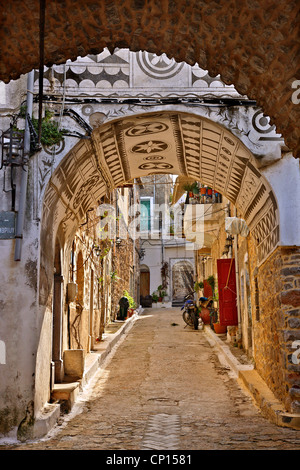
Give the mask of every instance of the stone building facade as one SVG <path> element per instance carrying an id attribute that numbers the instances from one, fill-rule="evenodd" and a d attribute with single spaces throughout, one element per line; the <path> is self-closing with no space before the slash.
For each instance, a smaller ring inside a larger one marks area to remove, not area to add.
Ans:
<path id="1" fill-rule="evenodd" d="M 227 338 L 238 347 L 242 347 L 250 359 L 252 359 L 256 369 L 276 396 L 291 413 L 299 414 L 299 365 L 295 354 L 299 344 L 299 307 L 297 299 L 299 282 L 299 251 L 293 247 L 278 247 L 264 263 L 259 264 L 255 242 L 251 233 L 247 236 L 238 235 L 234 237 L 236 241 L 230 239 L 230 247 L 226 249 L 228 234 L 225 229 L 225 217 L 236 212 L 229 203 L 229 209 L 223 214 L 215 240 L 209 248 L 204 248 L 196 253 L 196 273 L 198 281 L 202 281 L 210 276 L 214 276 L 216 288 L 218 294 L 218 280 L 217 259 L 234 258 L 237 272 L 236 281 L 237 306 L 239 311 L 239 320 L 237 324 L 227 327 Z M 206 270 L 202 270 L 203 259 L 206 265 Z"/>

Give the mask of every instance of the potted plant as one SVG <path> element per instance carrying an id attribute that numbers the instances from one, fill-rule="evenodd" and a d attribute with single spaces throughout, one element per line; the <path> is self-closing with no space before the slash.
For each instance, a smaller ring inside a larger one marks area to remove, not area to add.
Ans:
<path id="1" fill-rule="evenodd" d="M 163 286 L 161 285 L 159 285 L 157 289 L 158 293 L 158 301 L 161 302 L 162 302 L 163 295 L 162 297 Z"/>
<path id="2" fill-rule="evenodd" d="M 129 291 L 124 290 L 123 293 L 124 296 L 128 299 L 129 303 L 128 313 L 127 317 L 129 318 L 130 317 L 134 314 L 135 309 L 137 306 L 137 305 L 133 298 L 128 292 Z"/>
<path id="3" fill-rule="evenodd" d="M 194 183 L 193 183 L 192 187 L 192 191 L 193 195 L 197 195 L 199 194 L 199 190 L 197 182 L 196 182 Z"/>
<path id="4" fill-rule="evenodd" d="M 227 331 L 227 326 L 225 325 L 220 324 L 218 313 L 218 310 L 214 309 L 213 309 L 211 313 L 211 325 L 216 334 L 225 334 Z"/>
<path id="5" fill-rule="evenodd" d="M 166 291 L 162 290 L 161 293 L 161 297 L 163 301 L 164 299 L 167 295 Z"/>
<path id="6" fill-rule="evenodd" d="M 203 282 L 199 281 L 201 282 L 196 281 L 194 285 L 194 289 L 196 293 L 197 292 L 198 294 L 199 290 L 200 290 L 204 288 L 204 286 Z"/>
<path id="7" fill-rule="evenodd" d="M 194 183 L 190 184 L 192 183 L 186 183 L 183 187 L 184 190 L 187 191 L 189 197 L 193 197 L 194 193 L 194 189 L 196 192 L 197 184 L 195 181 Z"/>
<path id="8" fill-rule="evenodd" d="M 158 301 L 158 295 L 155 293 L 152 294 L 152 299 L 154 303 L 157 303 Z"/>

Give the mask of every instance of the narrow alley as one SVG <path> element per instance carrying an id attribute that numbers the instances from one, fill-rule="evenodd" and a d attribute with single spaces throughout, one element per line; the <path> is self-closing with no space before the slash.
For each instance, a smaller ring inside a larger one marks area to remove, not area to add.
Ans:
<path id="1" fill-rule="evenodd" d="M 131 327 L 108 357 L 103 367 L 96 373 L 89 386 L 79 398 L 76 412 L 66 416 L 47 437 L 39 441 L 15 446 L 5 446 L 5 449 L 26 450 L 223 450 L 300 450 L 299 433 L 295 430 L 276 426 L 264 419 L 248 394 L 208 340 L 207 334 L 202 330 L 194 330 L 184 324 L 180 308 L 145 309 L 143 313 L 133 319 Z"/>

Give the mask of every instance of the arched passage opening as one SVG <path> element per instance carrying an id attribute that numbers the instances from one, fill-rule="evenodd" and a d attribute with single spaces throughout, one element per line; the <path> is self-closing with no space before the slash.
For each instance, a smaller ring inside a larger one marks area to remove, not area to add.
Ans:
<path id="1" fill-rule="evenodd" d="M 40 271 L 45 276 L 53 264 L 51 252 L 48 247 L 53 245 L 53 236 L 49 227 L 53 227 L 53 234 L 58 225 L 62 225 L 67 246 L 71 247 L 71 242 L 78 227 L 84 221 L 88 210 L 98 208 L 104 196 L 108 196 L 113 189 L 143 176 L 170 173 L 199 181 L 211 187 L 232 202 L 246 222 L 251 234 L 257 263 L 254 267 L 256 277 L 261 279 L 261 284 L 266 282 L 266 272 L 272 274 L 270 281 L 277 302 L 278 314 L 282 315 L 281 293 L 277 289 L 275 279 L 276 271 L 282 260 L 282 253 L 275 250 L 280 244 L 280 223 L 279 210 L 274 193 L 269 183 L 257 167 L 255 160 L 251 153 L 240 140 L 224 127 L 203 117 L 187 113 L 166 111 L 139 115 L 134 115 L 106 123 L 95 129 L 90 139 L 81 141 L 67 154 L 53 173 L 43 195 L 40 244 L 41 250 L 41 262 Z M 276 393 L 284 400 L 289 400 L 288 395 L 290 389 L 282 378 L 282 372 L 277 368 L 272 369 L 270 386 L 274 380 L 273 375 L 276 374 Z M 259 352 L 264 362 L 262 369 L 266 377 L 268 376 L 265 355 L 263 326 L 261 324 Z M 264 285 L 263 299 L 260 299 L 260 308 L 266 304 L 268 288 Z M 276 333 L 276 347 L 279 351 L 284 346 L 280 336 Z M 45 303 L 45 290 L 40 299 L 41 308 Z M 275 262 L 277 268 L 270 267 Z"/>

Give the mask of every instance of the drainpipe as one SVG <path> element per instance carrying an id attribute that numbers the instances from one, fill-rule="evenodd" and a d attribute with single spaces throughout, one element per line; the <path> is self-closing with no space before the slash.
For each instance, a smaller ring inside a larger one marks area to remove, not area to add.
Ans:
<path id="1" fill-rule="evenodd" d="M 28 177 L 28 164 L 25 169 L 22 170 L 20 191 L 19 200 L 19 204 L 17 217 L 16 232 L 15 252 L 14 261 L 20 261 L 21 257 L 21 253 L 23 233 L 24 220 L 25 216 L 26 204 L 26 197 Z M 30 118 L 32 117 L 33 99 L 34 71 L 33 69 L 28 75 L 27 82 L 27 114 Z M 28 119 L 25 120 L 24 145 L 24 153 L 28 158 L 30 151 L 30 132 Z"/>
<path id="2" fill-rule="evenodd" d="M 238 255 L 238 235 L 234 235 L 234 242 L 235 262 L 235 266 L 236 282 L 237 298 L 237 302 L 238 322 L 238 336 L 237 340 L 241 340 L 242 335 L 241 328 L 241 316 L 240 295 L 240 289 L 239 276 Z M 237 217 L 237 210 L 235 207 L 235 217 Z"/>

